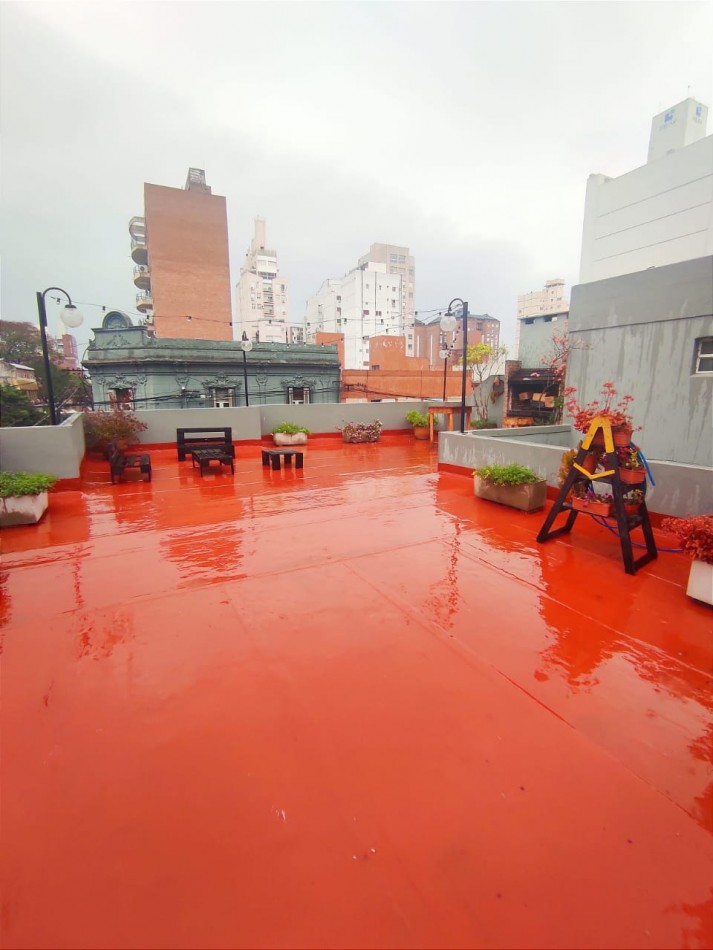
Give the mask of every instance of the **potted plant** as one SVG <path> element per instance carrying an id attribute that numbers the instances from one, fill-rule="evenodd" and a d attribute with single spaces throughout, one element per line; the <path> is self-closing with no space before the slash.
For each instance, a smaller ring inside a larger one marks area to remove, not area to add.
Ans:
<path id="1" fill-rule="evenodd" d="M 534 471 L 516 463 L 505 465 L 495 465 L 478 468 L 474 472 L 474 496 L 529 512 L 543 508 L 546 500 L 546 481 Z"/>
<path id="2" fill-rule="evenodd" d="M 620 481 L 625 484 L 640 484 L 646 480 L 646 471 L 642 462 L 638 446 L 630 445 L 629 446 L 617 448 L 617 455 Z"/>
<path id="3" fill-rule="evenodd" d="M 364 442 L 377 442 L 380 436 L 380 432 L 383 425 L 378 419 L 370 423 L 347 423 L 337 429 L 342 433 L 343 442 L 357 443 Z"/>
<path id="4" fill-rule="evenodd" d="M 610 493 L 595 493 L 589 481 L 582 480 L 574 484 L 569 499 L 572 509 L 603 517 L 609 517 L 611 513 L 613 498 Z"/>
<path id="5" fill-rule="evenodd" d="M 284 422 L 270 430 L 273 437 L 274 444 L 279 445 L 301 445 L 307 443 L 307 437 L 311 431 L 305 427 L 286 422 Z"/>
<path id="6" fill-rule="evenodd" d="M 639 489 L 633 489 L 624 494 L 624 508 L 627 515 L 630 516 L 637 514 L 640 506 L 645 500 L 645 494 L 643 490 Z"/>
<path id="7" fill-rule="evenodd" d="M 417 410 L 413 410 L 406 414 L 406 420 L 412 425 L 414 437 L 419 440 L 428 440 L 430 435 L 429 422 L 429 418 L 428 414 L 420 412 Z"/>
<path id="8" fill-rule="evenodd" d="M 99 451 L 106 455 L 110 443 L 115 442 L 122 451 L 126 450 L 130 445 L 136 443 L 138 433 L 147 429 L 147 424 L 138 419 L 131 410 L 114 409 L 110 411 L 88 411 L 83 414 L 83 420 L 86 448 L 91 451 Z"/>
<path id="9" fill-rule="evenodd" d="M 687 590 L 688 596 L 713 606 L 713 513 L 685 518 L 677 518 L 671 517 L 663 519 L 661 525 L 664 530 L 672 532 L 677 538 L 684 552 L 692 561 Z"/>
<path id="10" fill-rule="evenodd" d="M 55 475 L 40 473 L 24 473 L 0 472 L 0 526 L 5 527 L 37 523 L 48 507 L 48 489 L 52 487 L 57 480 Z"/>
<path id="11" fill-rule="evenodd" d="M 563 485 L 573 466 L 582 444 L 581 440 L 577 447 L 562 453 L 559 472 L 559 485 Z M 584 457 L 581 467 L 591 474 L 595 472 L 599 464 L 601 456 L 601 452 L 597 451 L 590 451 Z"/>
<path id="12" fill-rule="evenodd" d="M 572 417 L 572 424 L 575 429 L 583 433 L 587 433 L 595 419 L 606 419 L 611 423 L 614 446 L 625 446 L 629 444 L 634 430 L 633 421 L 629 409 L 634 396 L 628 395 L 617 398 L 619 394 L 612 382 L 604 382 L 601 391 L 601 398 L 580 406 L 575 397 L 577 387 L 567 387 L 564 392 L 566 408 Z M 604 446 L 603 432 L 598 430 L 592 444 L 600 447 Z"/>

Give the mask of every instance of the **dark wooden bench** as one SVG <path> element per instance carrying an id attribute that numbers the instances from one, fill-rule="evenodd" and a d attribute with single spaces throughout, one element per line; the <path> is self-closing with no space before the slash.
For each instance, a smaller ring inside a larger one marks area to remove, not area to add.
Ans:
<path id="1" fill-rule="evenodd" d="M 235 458 L 235 451 L 232 441 L 232 428 L 193 427 L 191 428 L 176 428 L 177 453 L 179 461 L 184 461 L 194 448 L 218 447 L 229 453 L 231 458 Z"/>
<path id="2" fill-rule="evenodd" d="M 116 442 L 111 442 L 108 447 L 107 454 L 110 466 L 111 481 L 113 485 L 116 478 L 120 479 L 125 474 L 127 469 L 138 469 L 143 474 L 147 475 L 147 481 L 151 481 L 152 477 L 151 459 L 148 453 L 140 453 L 136 454 L 126 453 L 117 446 Z"/>
<path id="3" fill-rule="evenodd" d="M 281 457 L 284 457 L 286 467 L 291 467 L 291 462 L 293 455 L 295 458 L 295 467 L 302 470 L 304 461 L 303 452 L 296 450 L 276 449 L 274 450 L 262 450 L 262 462 L 263 466 L 267 466 L 271 464 L 273 470 L 280 470 L 281 466 Z"/>

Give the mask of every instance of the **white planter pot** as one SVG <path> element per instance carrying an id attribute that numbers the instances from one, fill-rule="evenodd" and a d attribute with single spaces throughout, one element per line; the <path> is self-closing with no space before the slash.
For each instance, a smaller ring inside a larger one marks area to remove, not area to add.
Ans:
<path id="1" fill-rule="evenodd" d="M 14 496 L 0 499 L 0 526 L 5 527 L 37 523 L 48 507 L 48 494 L 46 490 L 36 495 Z"/>
<path id="2" fill-rule="evenodd" d="M 301 433 L 290 434 L 284 433 L 273 433 L 274 444 L 283 446 L 294 445 L 303 445 L 307 443 L 307 433 Z"/>
<path id="3" fill-rule="evenodd" d="M 700 560 L 692 560 L 687 590 L 688 596 L 713 606 L 713 565 Z"/>

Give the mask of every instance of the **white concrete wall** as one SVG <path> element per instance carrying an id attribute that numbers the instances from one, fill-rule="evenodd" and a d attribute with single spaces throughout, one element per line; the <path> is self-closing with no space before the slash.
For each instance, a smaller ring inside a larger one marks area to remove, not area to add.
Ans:
<path id="1" fill-rule="evenodd" d="M 4 471 L 54 474 L 61 479 L 79 478 L 81 462 L 85 451 L 84 432 L 80 413 L 76 413 L 58 426 L 45 426 L 0 428 L 0 468 Z"/>
<path id="2" fill-rule="evenodd" d="M 562 453 L 578 444 L 581 434 L 567 426 L 553 427 L 536 427 L 520 430 L 486 430 L 482 432 L 466 434 L 443 432 L 439 434 L 439 463 L 455 466 L 469 474 L 476 468 L 488 465 L 520 464 L 530 468 L 546 479 L 548 486 L 559 489 L 559 471 Z M 681 516 L 709 513 L 713 508 L 713 471 L 701 466 L 684 465 L 648 459 L 655 484 L 647 487 L 647 506 L 651 512 L 662 515 Z M 563 444 L 555 444 L 556 439 L 561 439 Z"/>
<path id="3" fill-rule="evenodd" d="M 713 136 L 709 136 L 617 178 L 609 178 L 603 175 L 591 175 L 587 183 L 580 274 L 580 284 L 631 273 L 713 254 Z"/>

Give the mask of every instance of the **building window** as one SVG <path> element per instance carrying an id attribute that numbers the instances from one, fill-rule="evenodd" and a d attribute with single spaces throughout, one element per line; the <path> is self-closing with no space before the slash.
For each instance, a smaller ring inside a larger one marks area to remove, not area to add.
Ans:
<path id="1" fill-rule="evenodd" d="M 307 387 L 288 387 L 288 403 L 291 404 L 297 405 L 310 403 L 310 389 Z"/>
<path id="2" fill-rule="evenodd" d="M 366 316 L 368 316 L 370 312 L 368 309 L 364 309 L 363 311 L 363 315 Z"/>
<path id="3" fill-rule="evenodd" d="M 534 324 L 535 320 L 535 318 L 526 318 L 524 321 L 525 324 L 530 325 Z"/>
<path id="4" fill-rule="evenodd" d="M 336 298 L 337 302 L 341 302 L 341 298 L 342 299 L 340 295 L 336 295 L 338 296 Z"/>
<path id="5" fill-rule="evenodd" d="M 377 310 L 376 309 L 375 314 L 377 317 L 381 317 L 382 315 L 382 311 Z"/>
<path id="6" fill-rule="evenodd" d="M 213 408 L 231 408 L 235 406 L 235 392 L 234 388 L 220 387 L 211 388 L 211 402 Z"/>
<path id="7" fill-rule="evenodd" d="M 552 316 L 545 316 L 544 318 L 544 322 L 552 322 L 553 318 Z"/>
<path id="8" fill-rule="evenodd" d="M 135 409 L 134 402 L 134 391 L 130 388 L 117 388 L 109 391 L 109 402 L 112 409 L 131 410 Z"/>
<path id="9" fill-rule="evenodd" d="M 704 337 L 696 340 L 695 348 L 694 373 L 698 374 L 707 373 L 713 373 L 713 337 Z"/>

